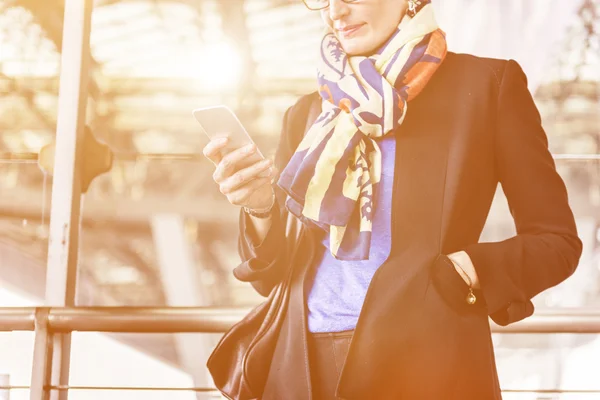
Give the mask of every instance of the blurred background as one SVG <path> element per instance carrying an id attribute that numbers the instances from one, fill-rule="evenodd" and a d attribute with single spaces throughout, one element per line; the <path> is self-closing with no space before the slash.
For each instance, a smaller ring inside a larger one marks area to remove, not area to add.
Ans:
<path id="1" fill-rule="evenodd" d="M 200 155 L 207 141 L 190 112 L 195 108 L 225 103 L 234 110 L 264 153 L 272 157 L 280 132 L 283 113 L 300 96 L 315 90 L 315 63 L 323 26 L 318 13 L 308 11 L 300 0 L 94 0 L 91 34 L 91 62 L 86 121 L 95 137 L 112 148 L 116 158 L 111 170 L 94 180 L 83 199 L 76 305 L 86 306 L 251 306 L 262 300 L 248 285 L 236 281 L 231 272 L 239 261 L 236 251 L 238 209 L 228 204 L 211 179 L 212 165 Z M 450 50 L 497 58 L 513 58 L 524 67 L 559 169 L 566 184 L 585 249 L 578 270 L 567 282 L 535 298 L 537 310 L 567 307 L 592 308 L 600 305 L 600 0 L 434 0 L 440 25 L 447 34 Z M 52 186 L 53 178 L 41 169 L 33 157 L 56 136 L 59 79 L 64 19 L 64 0 L 0 0 L 0 306 L 36 306 L 44 303 Z M 203 386 L 211 384 L 203 365 L 220 334 L 74 334 L 72 346 L 71 385 Z M 506 393 L 505 399 L 600 399 L 600 337 L 596 335 L 529 335 L 494 335 L 501 383 L 503 389 L 556 389 L 599 390 L 588 394 Z M 0 385 L 28 386 L 32 367 L 33 332 L 0 333 Z M 69 396 L 74 399 L 175 399 L 212 398 L 206 394 L 79 390 Z M 514 224 L 500 189 L 481 240 L 498 241 L 514 235 Z M 0 400 L 29 398 L 28 390 L 0 390 Z"/>

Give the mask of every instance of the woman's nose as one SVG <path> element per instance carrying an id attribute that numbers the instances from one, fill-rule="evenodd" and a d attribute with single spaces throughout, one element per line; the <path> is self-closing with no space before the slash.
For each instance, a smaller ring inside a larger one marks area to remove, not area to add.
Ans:
<path id="1" fill-rule="evenodd" d="M 329 16 L 331 20 L 338 20 L 346 16 L 349 12 L 349 5 L 345 1 L 341 0 L 329 0 Z"/>

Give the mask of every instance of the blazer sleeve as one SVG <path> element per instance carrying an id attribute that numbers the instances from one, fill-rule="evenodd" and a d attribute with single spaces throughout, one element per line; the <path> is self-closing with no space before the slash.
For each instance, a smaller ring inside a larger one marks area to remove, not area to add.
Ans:
<path id="1" fill-rule="evenodd" d="M 582 244 L 578 237 L 574 217 L 569 205 L 565 184 L 556 170 L 553 158 L 548 149 L 548 140 L 541 124 L 541 118 L 528 89 L 526 76 L 519 65 L 511 59 L 506 64 L 499 89 L 497 112 L 497 125 L 495 143 L 496 168 L 516 226 L 517 236 L 500 242 L 474 244 L 464 249 L 474 264 L 491 318 L 501 326 L 529 317 L 533 312 L 532 298 L 539 293 L 562 282 L 574 272 L 581 256 Z"/>
<path id="2" fill-rule="evenodd" d="M 285 236 L 287 215 L 287 211 L 285 207 L 285 194 L 278 186 L 274 185 L 276 200 L 272 213 L 272 222 L 267 234 L 261 243 L 254 243 L 251 238 L 250 231 L 253 227 L 250 218 L 244 211 L 240 209 L 239 222 L 238 251 L 242 262 L 233 271 L 235 278 L 245 282 L 250 282 L 257 292 L 264 296 L 268 296 L 272 289 L 282 280 L 285 273 L 290 264 L 287 259 L 287 241 Z M 283 170 L 291 158 L 302 137 L 311 99 L 306 95 L 286 111 L 283 120 L 283 128 L 276 151 L 274 163 L 279 172 Z"/>

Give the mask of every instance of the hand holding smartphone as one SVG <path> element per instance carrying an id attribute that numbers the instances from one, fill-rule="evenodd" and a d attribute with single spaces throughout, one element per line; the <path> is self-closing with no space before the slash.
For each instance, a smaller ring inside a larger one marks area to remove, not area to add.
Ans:
<path id="1" fill-rule="evenodd" d="M 272 201 L 272 190 L 271 183 L 274 173 L 270 160 L 267 160 L 257 147 L 252 139 L 235 114 L 227 106 L 215 106 L 206 108 L 200 108 L 193 111 L 194 117 L 200 124 L 204 132 L 212 141 L 205 147 L 205 155 L 216 164 L 217 168 L 213 177 L 216 183 L 220 185 L 221 192 L 227 196 L 230 203 L 254 209 L 266 208 Z M 227 138 L 226 144 L 220 143 L 218 139 Z"/>
<path id="2" fill-rule="evenodd" d="M 204 132 L 211 140 L 224 137 L 229 139 L 227 145 L 221 150 L 221 157 L 232 151 L 250 144 L 254 144 L 254 142 L 235 114 L 226 106 L 221 106 L 194 109 L 193 114 L 195 118 L 200 124 Z M 265 158 L 258 148 L 255 152 L 247 157 L 242 163 L 238 165 L 240 169 L 246 167 L 262 160 Z"/>

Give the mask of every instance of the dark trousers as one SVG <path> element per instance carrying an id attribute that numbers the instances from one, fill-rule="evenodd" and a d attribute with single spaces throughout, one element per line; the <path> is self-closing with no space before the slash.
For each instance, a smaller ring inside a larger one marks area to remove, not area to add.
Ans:
<path id="1" fill-rule="evenodd" d="M 335 392 L 348 350 L 353 333 L 353 331 L 343 331 L 345 332 L 325 333 L 311 333 L 308 339 L 311 380 L 313 392 L 313 400 L 336 400 Z"/>

